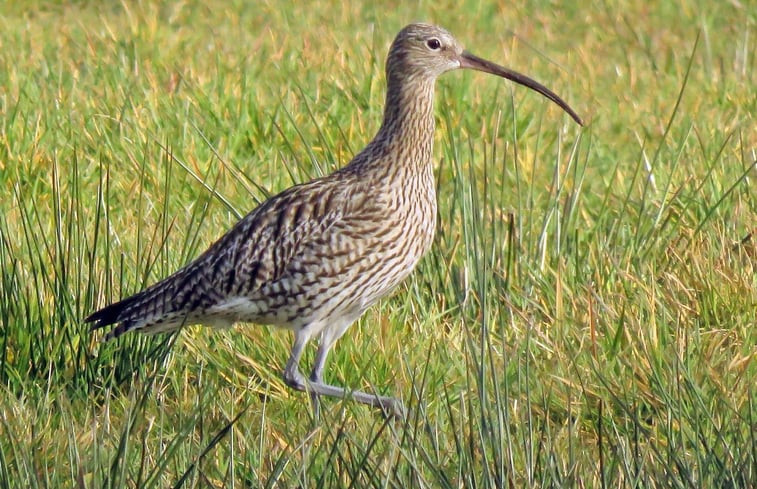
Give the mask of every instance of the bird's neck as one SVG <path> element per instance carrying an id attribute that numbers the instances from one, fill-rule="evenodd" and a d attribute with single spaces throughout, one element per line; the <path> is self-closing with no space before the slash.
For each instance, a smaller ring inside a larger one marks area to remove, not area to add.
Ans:
<path id="1" fill-rule="evenodd" d="M 387 172 L 399 175 L 409 173 L 427 173 L 431 165 L 435 124 L 434 119 L 434 81 L 425 79 L 395 80 L 390 76 L 382 126 L 372 141 L 353 161 L 353 165 L 368 166 L 383 165 Z M 382 171 L 381 167 L 374 170 Z"/>
<path id="2" fill-rule="evenodd" d="M 434 120 L 433 116 L 434 102 L 434 80 L 426 78 L 395 80 L 394 77 L 389 77 L 382 129 L 393 132 L 412 131 L 419 133 L 425 131 L 432 135 Z"/>
<path id="3" fill-rule="evenodd" d="M 394 81 L 390 77 L 382 126 L 375 139 L 395 150 L 399 147 L 407 149 L 412 149 L 414 154 L 406 156 L 406 162 L 410 164 L 428 164 L 431 159 L 434 135 L 434 80 L 423 79 Z"/>

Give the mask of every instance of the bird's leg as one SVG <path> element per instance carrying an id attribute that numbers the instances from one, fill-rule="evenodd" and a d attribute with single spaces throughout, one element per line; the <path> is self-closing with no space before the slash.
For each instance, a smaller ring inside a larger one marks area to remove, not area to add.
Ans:
<path id="1" fill-rule="evenodd" d="M 301 334 L 300 332 L 296 332 L 293 346 L 288 360 L 283 373 L 283 379 L 288 386 L 298 391 L 309 391 L 313 405 L 313 411 L 314 419 L 318 420 L 320 413 L 320 409 L 318 395 L 311 389 L 308 381 L 299 370 L 299 363 L 305 346 L 309 340 L 309 335 Z"/>
<path id="2" fill-rule="evenodd" d="M 324 395 L 343 398 L 350 398 L 358 402 L 380 408 L 388 416 L 404 417 L 404 405 L 397 399 L 356 390 L 349 391 L 343 388 L 323 383 L 323 373 L 326 361 L 331 348 L 336 341 L 346 330 L 350 323 L 344 326 L 324 331 L 319 344 L 310 377 L 311 394 L 315 406 L 317 406 L 317 395 Z"/>
<path id="3" fill-rule="evenodd" d="M 317 351 L 316 356 L 310 377 L 310 384 L 323 384 L 322 380 L 326 357 L 327 357 L 328 351 L 322 352 L 322 343 L 320 343 Z M 311 390 L 310 395 L 312 404 L 315 412 L 319 415 L 320 409 L 319 395 Z"/>
<path id="4" fill-rule="evenodd" d="M 360 391 L 352 391 L 323 382 L 322 375 L 328 353 L 338 337 L 345 331 L 347 327 L 342 327 L 328 332 L 324 331 L 316 355 L 309 382 L 299 370 L 299 363 L 305 346 L 309 340 L 309 336 L 295 332 L 295 339 L 289 359 L 284 369 L 283 378 L 287 385 L 296 390 L 310 393 L 311 397 L 314 401 L 314 408 L 316 416 L 318 415 L 318 405 L 317 396 L 325 396 L 343 399 L 349 399 L 381 409 L 388 416 L 402 417 L 404 413 L 404 407 L 400 401 L 390 397 L 380 396 Z"/>
<path id="5" fill-rule="evenodd" d="M 299 391 L 306 391 L 306 380 L 299 369 L 299 362 L 303 352 L 304 348 L 308 341 L 309 337 L 295 333 L 295 340 L 288 360 L 283 373 L 283 379 L 288 386 Z"/>

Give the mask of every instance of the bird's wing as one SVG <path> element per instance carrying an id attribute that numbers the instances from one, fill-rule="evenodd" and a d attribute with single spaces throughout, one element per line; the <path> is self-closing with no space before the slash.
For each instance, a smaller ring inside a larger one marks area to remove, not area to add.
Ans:
<path id="1" fill-rule="evenodd" d="M 130 297 L 97 311 L 85 319 L 96 329 L 110 324 L 121 323 L 108 335 L 113 338 L 133 329 L 160 331 L 178 328 L 196 311 L 206 311 L 223 304 L 232 298 L 261 296 L 257 292 L 266 284 L 275 282 L 288 272 L 289 263 L 310 240 L 322 238 L 356 204 L 353 196 L 346 195 L 348 185 L 341 185 L 337 179 L 328 177 L 290 188 L 266 201 L 247 215 L 195 260 L 165 279 Z"/>

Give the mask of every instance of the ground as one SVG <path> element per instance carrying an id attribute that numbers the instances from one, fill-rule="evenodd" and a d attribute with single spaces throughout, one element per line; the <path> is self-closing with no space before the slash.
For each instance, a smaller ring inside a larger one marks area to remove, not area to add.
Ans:
<path id="1" fill-rule="evenodd" d="M 184 2 L 33 2 L 0 6 L 0 325 L 0 486 L 8 487 L 754 487 L 757 483 L 756 313 L 757 309 L 757 97 L 757 20 L 749 2 L 599 2 L 422 2 L 367 6 L 352 2 Z M 371 309 L 337 345 L 326 372 L 327 381 L 403 398 L 410 410 L 406 420 L 387 420 L 367 406 L 325 399 L 320 420 L 313 420 L 307 396 L 287 389 L 280 377 L 292 335 L 252 324 L 221 332 L 193 327 L 173 336 L 130 336 L 105 344 L 80 321 L 94 309 L 143 288 L 188 262 L 267 195 L 340 167 L 371 138 L 380 123 L 384 94 L 383 64 L 388 45 L 401 26 L 420 19 L 446 26 L 470 51 L 535 78 L 567 100 L 588 124 L 583 128 L 535 92 L 481 73 L 447 73 L 438 82 L 435 156 L 439 198 L 438 232 L 432 251 L 394 296 Z"/>

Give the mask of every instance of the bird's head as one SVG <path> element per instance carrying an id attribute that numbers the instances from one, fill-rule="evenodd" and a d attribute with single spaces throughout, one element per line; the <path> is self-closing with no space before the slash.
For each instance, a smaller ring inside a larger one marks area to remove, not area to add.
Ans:
<path id="1" fill-rule="evenodd" d="M 538 92 L 558 105 L 564 110 L 578 123 L 583 125 L 582 120 L 560 97 L 543 85 L 524 75 L 476 56 L 465 50 L 459 42 L 445 29 L 430 24 L 416 23 L 407 26 L 400 31 L 393 42 L 389 52 L 386 68 L 388 80 L 398 83 L 411 83 L 418 80 L 433 82 L 440 74 L 457 69 L 471 69 L 496 75 L 508 79 Z"/>
<path id="2" fill-rule="evenodd" d="M 460 67 L 460 57 L 463 52 L 463 48 L 448 31 L 440 27 L 427 24 L 418 23 L 408 25 L 398 33 L 390 49 L 387 61 L 387 73 L 409 79 L 420 77 L 433 79 L 446 72 Z"/>

